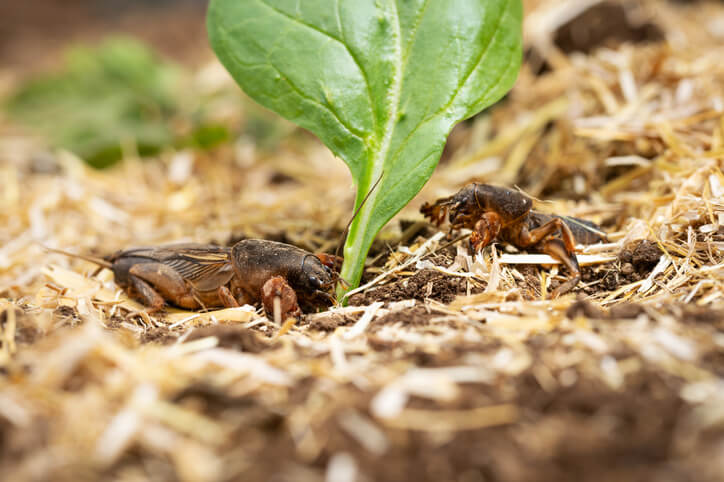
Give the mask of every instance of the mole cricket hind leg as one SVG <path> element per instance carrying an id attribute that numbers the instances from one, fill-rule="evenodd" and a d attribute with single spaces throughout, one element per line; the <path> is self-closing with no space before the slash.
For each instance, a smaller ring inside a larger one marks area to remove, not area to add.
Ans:
<path id="1" fill-rule="evenodd" d="M 302 314 L 301 310 L 298 304 L 297 296 L 295 292 L 283 277 L 278 276 L 270 278 L 262 287 L 261 292 L 262 304 L 268 318 L 280 323 L 291 317 L 299 319 Z"/>
<path id="2" fill-rule="evenodd" d="M 129 295 L 134 298 L 138 299 L 143 305 L 149 308 L 149 312 L 153 313 L 163 309 L 165 302 L 164 298 L 150 285 L 142 279 L 133 275 L 129 275 L 130 286 L 131 288 Z"/>
<path id="3" fill-rule="evenodd" d="M 560 230 L 565 251 L 570 254 L 573 254 L 575 250 L 575 239 L 569 226 L 560 218 L 554 218 L 540 226 L 530 230 L 522 229 L 518 238 L 518 247 L 525 248 L 539 243 L 545 238 L 557 230 Z"/>
<path id="4" fill-rule="evenodd" d="M 487 212 L 476 222 L 470 237 L 470 243 L 476 252 L 480 251 L 492 242 L 499 234 L 501 227 L 501 220 L 499 215 L 493 212 Z"/>
<path id="5" fill-rule="evenodd" d="M 220 286 L 217 292 L 219 299 L 225 308 L 233 308 L 241 306 L 238 301 L 232 294 L 230 290 L 225 286 Z"/>
<path id="6" fill-rule="evenodd" d="M 197 309 L 201 307 L 200 303 L 189 289 L 185 281 L 179 273 L 169 266 L 161 263 L 153 263 L 149 262 L 136 264 L 130 268 L 129 274 L 137 277 L 147 282 L 169 303 L 185 309 Z"/>
<path id="7" fill-rule="evenodd" d="M 577 285 L 581 278 L 580 273 L 580 268 L 575 253 L 569 253 L 566 248 L 565 244 L 561 239 L 554 238 L 545 241 L 541 247 L 543 252 L 560 261 L 567 267 L 572 276 L 565 282 L 556 288 L 552 293 L 552 297 L 556 298 L 570 291 Z"/>

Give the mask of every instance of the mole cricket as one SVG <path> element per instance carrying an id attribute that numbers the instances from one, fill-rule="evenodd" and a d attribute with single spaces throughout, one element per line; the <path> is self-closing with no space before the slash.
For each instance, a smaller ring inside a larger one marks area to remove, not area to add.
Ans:
<path id="1" fill-rule="evenodd" d="M 339 279 L 335 269 L 339 262 L 336 256 L 327 254 L 314 254 L 291 245 L 267 240 L 246 239 L 231 247 L 222 247 L 210 244 L 187 243 L 123 250 L 104 258 L 79 255 L 53 249 L 49 250 L 90 261 L 113 271 L 115 282 L 131 296 L 155 312 L 161 310 L 167 303 L 184 309 L 205 309 L 219 307 L 237 307 L 244 304 L 255 304 L 260 301 L 268 317 L 272 318 L 275 313 L 275 298 L 281 319 L 301 316 L 300 302 L 306 307 L 319 305 L 320 298 L 334 299 L 328 292 Z"/>
<path id="2" fill-rule="evenodd" d="M 79 255 L 60 250 L 47 248 L 52 251 L 89 261 L 113 271 L 115 280 L 127 293 L 155 311 L 161 310 L 166 303 L 187 309 L 206 309 L 214 307 L 233 307 L 260 302 L 270 319 L 301 318 L 302 308 L 313 309 L 321 304 L 322 299 L 335 303 L 335 298 L 330 292 L 338 282 L 348 285 L 338 272 L 342 259 L 338 254 L 350 226 L 371 193 L 382 180 L 382 173 L 355 211 L 343 232 L 336 254 L 312 253 L 289 244 L 259 239 L 248 239 L 240 241 L 230 248 L 207 244 L 190 243 L 123 250 L 104 258 Z"/>
<path id="3" fill-rule="evenodd" d="M 606 240 L 605 235 L 595 223 L 576 218 L 545 214 L 532 210 L 533 200 L 518 191 L 486 184 L 471 183 L 450 197 L 439 199 L 432 204 L 426 203 L 420 209 L 421 213 L 438 226 L 443 223 L 447 214 L 451 230 L 464 228 L 471 229 L 470 243 L 475 251 L 480 251 L 495 240 L 509 243 L 518 248 L 541 252 L 547 254 L 563 263 L 570 272 L 570 278 L 552 292 L 552 296 L 556 297 L 568 292 L 576 286 L 580 280 L 580 269 L 575 252 L 575 244 L 592 244 Z"/>

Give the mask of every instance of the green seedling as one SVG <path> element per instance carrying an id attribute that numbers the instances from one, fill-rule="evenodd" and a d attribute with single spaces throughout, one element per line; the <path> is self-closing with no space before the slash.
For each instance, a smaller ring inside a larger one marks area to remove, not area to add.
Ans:
<path id="1" fill-rule="evenodd" d="M 448 134 L 456 123 L 472 116 L 501 98 L 511 88 L 521 64 L 521 0 L 210 0 L 207 23 L 212 48 L 240 86 L 252 99 L 316 134 L 349 167 L 357 189 L 356 208 L 361 207 L 350 228 L 345 247 L 341 276 L 354 288 L 359 283 L 368 249 L 379 230 L 420 191 L 438 162 Z M 381 181 L 362 207 L 362 200 L 384 171 Z"/>

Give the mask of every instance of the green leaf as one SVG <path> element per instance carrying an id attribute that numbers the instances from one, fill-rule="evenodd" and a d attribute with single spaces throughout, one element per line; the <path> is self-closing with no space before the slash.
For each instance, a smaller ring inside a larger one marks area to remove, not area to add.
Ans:
<path id="1" fill-rule="evenodd" d="M 381 174 L 383 178 L 360 211 L 350 229 L 344 252 L 345 260 L 341 275 L 354 286 L 358 284 L 369 247 L 378 231 L 412 199 L 430 177 L 440 157 L 447 135 L 456 123 L 471 116 L 502 97 L 513 84 L 521 62 L 521 0 L 211 0 L 207 20 L 211 44 L 219 58 L 247 94 L 261 104 L 316 134 L 349 168 L 357 186 L 357 206 Z"/>

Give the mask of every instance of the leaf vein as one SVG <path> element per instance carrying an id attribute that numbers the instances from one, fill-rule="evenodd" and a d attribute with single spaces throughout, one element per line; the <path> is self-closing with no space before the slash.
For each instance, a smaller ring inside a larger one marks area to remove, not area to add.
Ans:
<path id="1" fill-rule="evenodd" d="M 495 27 L 495 33 L 490 38 L 490 39 L 486 45 L 481 51 L 473 66 L 465 75 L 462 81 L 455 90 L 448 103 L 443 106 L 423 121 L 424 122 L 431 118 L 436 116 L 443 112 L 448 110 L 452 104 L 456 101 L 457 97 L 472 75 L 477 69 L 486 57 L 490 47 L 501 30 L 500 27 L 504 18 L 509 12 L 508 6 L 511 2 L 506 2 L 506 8 L 503 13 L 499 17 Z"/>
<path id="2" fill-rule="evenodd" d="M 339 118 L 335 111 L 334 111 L 327 106 L 321 103 L 313 98 L 306 95 L 292 82 L 290 78 L 283 73 L 279 68 L 270 61 L 269 61 L 268 65 L 274 69 L 290 87 L 300 98 L 311 103 L 311 104 L 315 105 L 321 109 L 325 110 L 332 115 L 343 128 L 352 136 L 364 142 L 364 140 L 360 136 L 353 132 L 349 126 Z"/>
<path id="3" fill-rule="evenodd" d="M 365 84 L 368 101 L 368 106 L 369 112 L 373 121 L 373 132 L 376 132 L 376 127 L 377 121 L 372 107 L 374 103 L 371 91 L 370 84 L 366 70 L 362 66 L 362 64 L 357 56 L 349 47 L 343 39 L 338 38 L 330 33 L 312 24 L 305 22 L 299 17 L 292 16 L 268 3 L 264 0 L 259 0 L 259 3 L 265 6 L 274 12 L 285 17 L 290 20 L 315 31 L 337 42 L 343 46 L 352 59 L 362 75 Z M 342 34 L 341 28 L 339 33 Z"/>
<path id="4" fill-rule="evenodd" d="M 433 113 L 427 116 L 414 127 L 400 144 L 389 160 L 394 165 L 393 161 L 397 159 L 409 140 L 419 128 L 441 114 L 447 111 L 457 98 L 461 90 L 467 82 L 470 77 L 484 59 L 489 48 L 493 43 L 500 30 L 500 26 L 505 16 L 510 12 L 506 6 L 506 9 L 500 16 L 496 25 L 494 33 L 487 44 L 482 50 L 472 69 L 467 73 L 463 82 L 461 82 L 448 103 Z M 511 63 L 508 66 L 498 78 L 486 91 L 486 95 L 496 87 L 507 72 Z"/>
<path id="5" fill-rule="evenodd" d="M 340 117 L 336 111 L 329 106 L 325 105 L 306 95 L 275 65 L 267 55 L 267 63 L 248 63 L 243 61 L 236 53 L 233 49 L 226 49 L 227 53 L 234 58 L 237 63 L 251 68 L 268 66 L 276 71 L 299 97 L 317 106 L 321 109 L 328 111 L 347 132 L 364 143 L 364 138 L 350 126 L 347 125 Z M 224 42 L 228 44 L 228 39 L 231 38 L 231 34 L 227 28 L 220 24 L 219 29 L 222 34 L 225 38 Z"/>
<path id="6" fill-rule="evenodd" d="M 424 120 L 412 129 L 390 159 L 391 162 L 397 159 L 409 140 L 419 128 L 436 117 L 439 113 Z M 495 90 L 502 80 L 507 74 L 511 68 L 516 66 L 517 62 L 511 58 L 506 67 L 501 73 L 501 74 L 496 80 L 486 91 L 483 97 L 493 90 Z M 423 158 L 420 162 L 416 163 L 412 169 L 408 172 L 414 172 L 423 162 L 427 158 Z M 399 182 L 392 186 L 395 187 L 401 183 Z M 394 189 L 390 189 L 390 192 L 394 192 Z"/>

